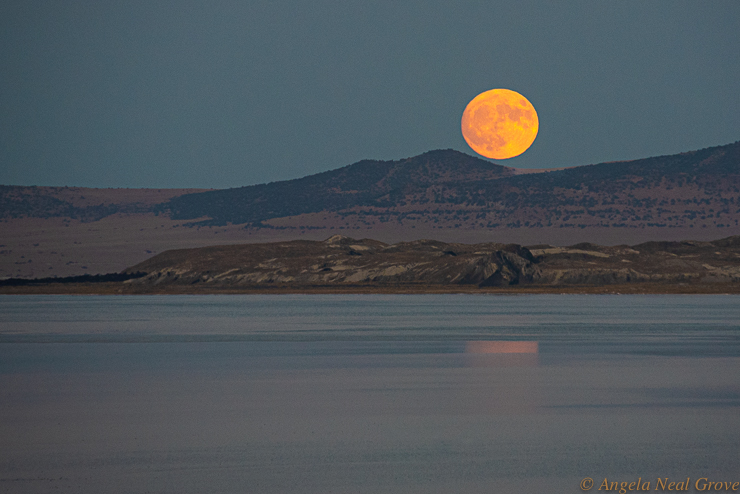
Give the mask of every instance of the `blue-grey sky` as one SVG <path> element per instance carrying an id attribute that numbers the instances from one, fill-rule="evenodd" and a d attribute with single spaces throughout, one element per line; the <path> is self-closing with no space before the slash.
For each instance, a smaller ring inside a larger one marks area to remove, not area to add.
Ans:
<path id="1" fill-rule="evenodd" d="M 532 147 L 521 156 L 498 163 L 523 168 L 559 167 L 671 154 L 740 140 L 740 2 L 733 0 L 706 2 L 607 1 L 371 1 L 333 0 L 291 1 L 145 0 L 103 1 L 5 0 L 0 3 L 0 184 L 104 187 L 232 187 L 300 177 L 367 159 L 401 159 L 434 149 L 451 148 L 475 155 L 460 134 L 460 118 L 469 99 L 490 88 L 507 88 L 520 92 L 532 102 L 539 114 L 540 132 Z"/>

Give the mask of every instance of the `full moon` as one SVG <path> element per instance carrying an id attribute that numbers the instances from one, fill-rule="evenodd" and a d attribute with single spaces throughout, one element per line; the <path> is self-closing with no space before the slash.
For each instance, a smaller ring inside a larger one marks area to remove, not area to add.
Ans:
<path id="1" fill-rule="evenodd" d="M 483 156 L 494 159 L 507 159 L 520 155 L 529 148 L 537 136 L 539 124 L 537 114 L 533 106 L 525 97 L 518 93 L 507 89 L 492 89 L 478 95 L 468 104 L 463 113 L 461 124 L 463 136 L 468 144 L 474 151 Z"/>

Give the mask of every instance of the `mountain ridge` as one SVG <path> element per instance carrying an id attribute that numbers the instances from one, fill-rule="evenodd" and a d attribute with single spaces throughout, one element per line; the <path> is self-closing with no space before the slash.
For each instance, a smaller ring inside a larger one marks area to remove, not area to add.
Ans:
<path id="1" fill-rule="evenodd" d="M 318 240 L 338 233 L 393 242 L 427 238 L 448 242 L 513 242 L 529 245 L 544 243 L 566 246 L 580 241 L 601 244 L 639 243 L 650 240 L 713 239 L 740 234 L 740 142 L 672 155 L 525 173 L 452 150 L 437 150 L 395 161 L 364 160 L 337 169 L 297 179 L 222 190 L 174 189 L 94 189 L 74 187 L 42 187 L 0 186 L 0 222 L 3 233 L 0 248 L 0 277 L 22 277 L 75 276 L 118 271 L 165 250 L 213 245 L 299 239 Z"/>
<path id="2" fill-rule="evenodd" d="M 397 161 L 362 161 L 342 168 L 295 180 L 178 196 L 159 206 L 159 211 L 179 220 L 210 218 L 197 223 L 201 225 L 217 225 L 251 223 L 263 226 L 270 220 L 325 211 L 384 216 L 378 207 L 399 213 L 410 204 L 422 207 L 428 217 L 436 214 L 428 208 L 430 204 L 497 218 L 496 225 L 516 226 L 516 210 L 536 206 L 540 212 L 528 212 L 533 218 L 573 216 L 560 210 L 572 206 L 592 209 L 596 206 L 612 206 L 608 212 L 614 213 L 614 204 L 630 209 L 621 220 L 600 226 L 618 226 L 635 217 L 652 219 L 655 226 L 668 223 L 659 219 L 661 212 L 655 211 L 657 206 L 674 206 L 677 199 L 686 204 L 697 203 L 696 196 L 709 196 L 707 203 L 715 203 L 737 224 L 739 210 L 726 207 L 735 202 L 740 190 L 740 141 L 731 144 L 678 154 L 614 163 L 588 165 L 541 173 L 516 174 L 515 170 L 450 150 L 440 150 Z M 674 189 L 684 189 L 680 198 L 668 192 Z M 385 215 L 385 221 L 391 220 L 392 213 Z M 478 225 L 485 228 L 491 221 Z"/>
<path id="3" fill-rule="evenodd" d="M 424 186 L 475 180 L 493 180 L 514 174 L 512 169 L 470 156 L 453 149 L 430 151 L 414 157 L 392 161 L 363 160 L 340 168 L 296 179 L 181 196 L 174 198 L 160 206 L 159 212 L 169 213 L 173 219 L 194 219 L 207 216 L 212 219 L 199 222 L 203 225 L 237 224 L 262 221 L 277 217 L 317 212 L 325 210 L 336 211 L 359 205 L 368 205 L 386 196 L 393 198 Z"/>

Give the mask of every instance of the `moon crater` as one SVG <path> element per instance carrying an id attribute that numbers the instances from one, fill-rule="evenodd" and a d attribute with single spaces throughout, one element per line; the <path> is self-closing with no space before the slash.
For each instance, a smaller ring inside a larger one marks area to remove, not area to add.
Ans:
<path id="1" fill-rule="evenodd" d="M 461 124 L 463 137 L 472 149 L 483 156 L 494 159 L 507 159 L 520 155 L 530 147 L 537 135 L 539 124 L 537 114 L 532 104 L 523 96 L 517 92 L 506 89 L 493 89 L 478 95 L 468 104 L 463 113 Z"/>

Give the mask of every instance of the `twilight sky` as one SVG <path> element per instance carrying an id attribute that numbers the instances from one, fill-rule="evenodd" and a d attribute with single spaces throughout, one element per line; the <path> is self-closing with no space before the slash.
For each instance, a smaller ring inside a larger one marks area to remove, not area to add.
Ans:
<path id="1" fill-rule="evenodd" d="M 532 147 L 520 157 L 496 162 L 522 168 L 559 167 L 671 154 L 740 140 L 740 2 L 733 0 L 707 2 L 693 1 L 453 1 L 254 0 L 246 1 L 143 0 L 107 1 L 3 0 L 0 4 L 0 184 L 108 187 L 232 187 L 301 177 L 367 159 L 398 159 L 445 147 L 473 154 L 460 133 L 460 119 L 467 102 L 479 93 L 492 88 L 515 89 L 530 100 L 539 114 L 540 132 Z"/>

